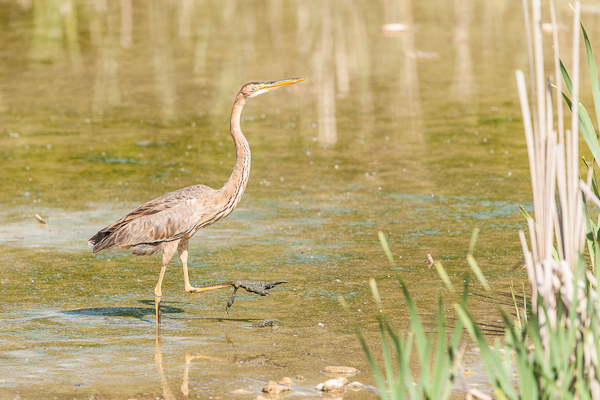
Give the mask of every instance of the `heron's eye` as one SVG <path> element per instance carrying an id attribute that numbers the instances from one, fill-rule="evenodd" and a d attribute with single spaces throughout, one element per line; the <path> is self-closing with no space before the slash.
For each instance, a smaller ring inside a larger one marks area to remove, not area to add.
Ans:
<path id="1" fill-rule="evenodd" d="M 252 91 L 256 91 L 257 87 L 258 86 L 253 85 L 252 87 Z"/>

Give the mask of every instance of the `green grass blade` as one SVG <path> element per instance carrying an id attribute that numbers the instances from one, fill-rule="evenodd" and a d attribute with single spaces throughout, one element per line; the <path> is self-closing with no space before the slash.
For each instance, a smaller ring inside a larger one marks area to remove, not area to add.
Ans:
<path id="1" fill-rule="evenodd" d="M 573 95 L 572 94 L 572 83 L 567 71 L 562 61 L 562 59 L 559 59 L 560 65 L 560 69 L 562 74 L 563 80 L 567 89 L 569 96 Z"/>
<path id="2" fill-rule="evenodd" d="M 577 380 L 575 384 L 576 388 L 577 388 L 578 400 L 592 400 L 592 397 L 590 396 L 591 390 L 589 386 L 585 384 L 586 383 L 582 380 L 578 379 Z"/>
<path id="3" fill-rule="evenodd" d="M 492 291 L 485 277 L 482 272 L 477 263 L 471 254 L 467 254 L 467 260 L 469 265 L 484 288 L 487 292 L 488 292 Z"/>
<path id="4" fill-rule="evenodd" d="M 596 134 L 596 131 L 592 123 L 588 113 L 584 106 L 581 103 L 579 106 L 579 127 L 582 134 L 592 154 L 596 160 L 600 160 L 598 157 L 600 157 L 600 146 L 598 142 L 598 138 Z"/>
<path id="5" fill-rule="evenodd" d="M 395 380 L 392 364 L 392 358 L 385 332 L 384 324 L 385 316 L 383 313 L 382 301 L 375 279 L 369 279 L 369 284 L 371 288 L 372 294 L 376 303 L 378 311 L 377 316 L 378 321 L 383 354 L 386 379 L 388 383 L 388 390 L 392 399 L 396 399 L 397 397 L 396 393 Z M 385 390 L 384 388 L 380 388 L 381 390 Z"/>
<path id="6" fill-rule="evenodd" d="M 595 343 L 599 343 L 600 337 L 598 322 L 598 318 L 594 318 L 594 319 L 591 324 L 592 328 L 592 332 L 591 332 L 594 342 Z M 596 356 L 600 357 L 600 346 L 595 346 Z M 596 371 L 596 377 L 595 377 L 597 380 L 600 374 Z M 597 313 L 591 313 L 596 317 L 597 317 Z M 596 359 L 600 360 L 600 358 Z"/>
<path id="7" fill-rule="evenodd" d="M 463 326 L 462 320 L 457 317 L 453 335 L 450 343 L 449 350 L 451 352 L 451 356 L 454 357 L 456 356 L 456 350 L 458 347 L 460 339 L 462 334 Z M 468 292 L 469 287 L 470 279 L 468 272 L 465 272 L 464 285 L 462 297 L 460 307 L 466 310 L 469 290 Z"/>
<path id="8" fill-rule="evenodd" d="M 380 395 L 383 400 L 396 400 L 390 398 L 386 390 L 385 391 L 386 386 L 384 377 L 376 363 L 375 359 L 369 348 L 367 343 L 355 319 L 351 317 L 351 321 L 353 325 L 355 332 L 359 339 L 361 346 L 367 357 L 368 362 L 376 382 L 376 384 L 380 390 Z M 347 313 L 349 313 L 349 308 L 345 300 L 341 296 L 338 300 Z"/>
<path id="9" fill-rule="evenodd" d="M 513 302 L 516 312 L 518 322 L 519 326 L 519 330 L 522 331 L 523 329 L 523 327 L 521 321 L 520 315 L 516 298 L 513 286 L 510 286 L 511 295 L 513 300 Z"/>
<path id="10" fill-rule="evenodd" d="M 474 253 L 476 243 L 479 232 L 479 228 L 475 228 L 472 233 L 471 239 L 470 241 L 468 254 L 473 255 Z"/>
<path id="11" fill-rule="evenodd" d="M 437 261 L 434 263 L 438 274 L 444 283 L 447 288 L 451 293 L 455 293 L 455 290 L 445 270 L 445 269 L 440 261 Z"/>
<path id="12" fill-rule="evenodd" d="M 595 170 L 593 170 L 592 189 L 596 197 L 600 198 L 600 195 L 597 183 L 597 180 Z M 592 162 L 592 169 L 593 167 L 593 160 Z"/>
<path id="13" fill-rule="evenodd" d="M 458 317 L 462 320 L 463 324 L 473 340 L 477 343 L 480 349 L 482 359 L 484 362 L 488 375 L 492 375 L 492 382 L 497 392 L 500 391 L 507 399 L 515 400 L 520 399 L 508 378 L 502 365 L 502 360 L 497 353 L 491 351 L 486 338 L 468 313 L 462 308 L 456 304 L 454 306 L 457 312 Z"/>
<path id="14" fill-rule="evenodd" d="M 596 292 L 597 299 L 598 299 L 595 305 L 596 305 L 597 309 L 600 309 L 600 245 L 596 250 L 596 264 L 594 270 L 594 274 L 598 283 L 595 288 Z M 600 345 L 596 347 L 600 348 Z M 597 359 L 600 360 L 600 358 Z"/>
<path id="15" fill-rule="evenodd" d="M 397 278 L 401 287 L 408 306 L 411 318 L 411 330 L 414 334 L 417 345 L 417 349 L 421 365 L 424 366 L 429 364 L 429 351 L 431 343 L 427 338 L 415 305 L 410 295 L 406 285 L 399 274 Z M 425 382 L 429 380 L 429 368 L 421 368 L 421 380 Z"/>
<path id="16" fill-rule="evenodd" d="M 404 360 L 402 364 L 404 368 L 404 375 L 406 378 L 406 386 L 410 395 L 410 398 L 413 399 L 419 398 L 417 390 L 413 384 L 413 380 L 410 368 L 410 359 L 412 352 L 412 347 L 414 340 L 414 332 L 411 332 L 408 337 L 408 341 L 407 341 L 405 349 Z"/>
<path id="17" fill-rule="evenodd" d="M 593 97 L 598 126 L 600 126 L 600 91 L 598 81 L 598 76 L 596 66 L 592 49 L 587 33 L 582 24 L 580 23 L 584 39 L 586 50 L 589 72 L 590 74 L 591 86 Z"/>
<path id="18" fill-rule="evenodd" d="M 498 306 L 497 307 L 506 325 L 507 339 L 507 345 L 509 344 L 513 347 L 515 351 L 517 368 L 520 387 L 520 394 L 522 399 L 539 399 L 539 393 L 537 381 L 534 372 L 534 366 L 530 361 L 529 355 L 525 346 L 525 342 L 521 340 L 520 332 L 516 331 L 515 327 L 512 323 L 508 314 Z M 510 350 L 506 348 L 505 356 L 510 359 L 503 364 L 508 368 L 511 363 L 510 358 Z M 510 374 L 510 371 L 506 370 L 506 375 Z M 514 293 L 511 287 L 511 291 L 514 299 Z M 515 307 L 516 305 L 516 298 L 515 301 Z"/>
<path id="19" fill-rule="evenodd" d="M 528 323 L 527 306 L 527 297 L 525 289 L 525 285 L 523 282 L 522 287 L 523 297 L 523 301 L 524 319 L 526 324 Z"/>
<path id="20" fill-rule="evenodd" d="M 387 339 L 385 334 L 385 330 L 383 321 L 384 317 L 379 314 L 379 326 L 382 349 L 384 360 L 386 378 L 388 385 L 388 390 L 392 399 L 397 399 L 398 397 L 396 391 L 395 381 L 396 382 L 392 365 L 392 355 L 391 355 Z M 380 388 L 383 390 L 385 388 Z"/>
<path id="21" fill-rule="evenodd" d="M 533 219 L 530 215 L 524 208 L 523 206 L 519 204 L 518 206 L 521 211 L 527 220 Z"/>
<path id="22" fill-rule="evenodd" d="M 385 236 L 382 231 L 378 231 L 378 237 L 382 246 L 383 249 L 391 265 L 395 268 L 396 264 L 393 258 L 393 256 L 390 250 Z"/>
<path id="23" fill-rule="evenodd" d="M 583 205 L 586 227 L 586 236 L 588 249 L 592 265 L 596 264 L 595 260 L 596 250 L 595 250 L 598 246 L 596 233 L 597 229 L 595 225 L 591 219 L 589 213 L 589 209 L 587 206 L 585 198 L 585 194 L 583 194 Z"/>
<path id="24" fill-rule="evenodd" d="M 448 377 L 450 369 L 450 359 L 446 353 L 446 335 L 445 318 L 443 310 L 443 304 L 441 294 L 438 301 L 438 326 L 436 338 L 436 351 L 434 363 L 432 386 L 432 400 L 440 399 L 444 390 L 449 383 Z"/>
<path id="25" fill-rule="evenodd" d="M 410 366 L 410 354 L 405 359 L 405 346 L 403 341 L 391 326 L 387 320 L 385 322 L 385 328 L 389 336 L 390 336 L 392 345 L 396 353 L 396 365 L 398 377 L 396 384 L 396 390 L 397 400 L 402 400 L 406 399 L 405 390 L 414 390 L 412 383 L 411 377 L 405 375 Z M 415 393 L 411 393 L 412 396 Z"/>
<path id="26" fill-rule="evenodd" d="M 588 113 L 583 105 L 579 103 L 579 118 L 578 125 L 583 137 L 591 152 L 595 160 L 600 161 L 600 145 L 597 138 L 596 133 Z M 570 99 L 563 92 L 563 97 L 568 105 L 569 109 L 572 109 L 572 103 Z"/>

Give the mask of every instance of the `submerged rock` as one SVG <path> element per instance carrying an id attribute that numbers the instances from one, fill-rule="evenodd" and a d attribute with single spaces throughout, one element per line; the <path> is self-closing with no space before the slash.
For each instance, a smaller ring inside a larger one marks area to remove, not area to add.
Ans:
<path id="1" fill-rule="evenodd" d="M 225 393 L 228 395 L 240 395 L 247 394 L 251 393 L 251 391 L 247 389 L 238 389 Z"/>
<path id="2" fill-rule="evenodd" d="M 323 373 L 330 375 L 337 376 L 353 376 L 359 373 L 359 372 L 360 371 L 353 367 L 345 366 L 328 366 L 324 368 L 323 369 Z"/>
<path id="3" fill-rule="evenodd" d="M 294 385 L 294 381 L 291 378 L 287 377 L 283 377 L 278 383 L 281 385 L 293 386 Z"/>
<path id="4" fill-rule="evenodd" d="M 279 384 L 274 381 L 268 381 L 267 385 L 262 389 L 263 392 L 273 394 L 277 394 L 294 390 L 286 386 Z"/>
<path id="5" fill-rule="evenodd" d="M 361 383 L 357 381 L 353 381 L 347 385 L 348 389 L 354 390 L 358 390 L 362 389 L 364 385 Z"/>
<path id="6" fill-rule="evenodd" d="M 316 386 L 316 390 L 324 392 L 332 392 L 343 391 L 347 382 L 347 379 L 343 378 L 335 378 L 327 381 L 323 383 L 321 383 Z"/>

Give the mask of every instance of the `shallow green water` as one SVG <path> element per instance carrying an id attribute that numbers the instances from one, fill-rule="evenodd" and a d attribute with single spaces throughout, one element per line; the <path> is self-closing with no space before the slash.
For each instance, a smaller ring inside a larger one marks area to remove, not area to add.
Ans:
<path id="1" fill-rule="evenodd" d="M 304 375 L 298 386 L 315 398 L 314 385 L 327 379 L 319 370 L 328 365 L 351 365 L 362 371 L 355 379 L 367 384 L 374 382 L 347 317 L 336 299 L 345 298 L 370 339 L 377 341 L 367 280 L 375 276 L 399 330 L 408 330 L 403 302 L 393 276 L 400 271 L 415 297 L 426 321 L 434 314 L 437 295 L 446 293 L 434 269 L 427 269 L 427 253 L 442 261 L 457 284 L 462 278 L 470 233 L 477 226 L 481 231 L 475 254 L 493 285 L 496 298 L 509 308 L 508 285 L 525 282 L 525 275 L 512 267 L 521 260 L 517 231 L 525 226 L 516 204 L 529 205 L 529 177 L 513 70 L 526 67 L 519 3 L 506 1 L 342 2 L 181 0 L 174 2 L 0 0 L 0 227 L 0 299 L 0 398 L 221 398 L 236 389 L 248 389 L 240 398 L 254 398 L 267 380 Z M 217 189 L 227 180 L 235 157 L 227 123 L 234 96 L 245 82 L 308 76 L 308 81 L 257 98 L 246 105 L 242 127 L 253 151 L 252 175 L 242 202 L 232 216 L 198 233 L 190 243 L 191 284 L 202 285 L 239 279 L 291 281 L 264 299 L 240 293 L 229 315 L 224 310 L 229 290 L 196 296 L 185 294 L 179 260 L 172 261 L 163 285 L 164 317 L 160 341 L 155 338 L 153 291 L 160 267 L 160 257 L 139 258 L 126 254 L 90 255 L 86 239 L 141 203 L 175 189 L 201 182 Z M 472 311 L 491 334 L 502 334 L 492 303 L 475 284 L 472 291 Z M 390 268 L 378 244 L 377 231 L 385 232 L 399 267 Z M 410 23 L 411 32 L 393 36 L 380 32 L 381 25 L 393 22 Z M 281 321 L 278 327 L 258 329 L 246 326 L 270 317 Z M 365 398 L 373 395 L 366 389 L 345 394 L 345 398 Z M 477 373 L 456 390 L 482 382 Z M 46 226 L 36 222 L 35 213 L 45 218 Z"/>

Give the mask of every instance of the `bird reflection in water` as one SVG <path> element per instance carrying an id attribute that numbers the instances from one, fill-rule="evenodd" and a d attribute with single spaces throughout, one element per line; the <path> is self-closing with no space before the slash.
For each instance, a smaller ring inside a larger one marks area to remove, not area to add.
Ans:
<path id="1" fill-rule="evenodd" d="M 210 363 L 217 363 L 233 365 L 237 367 L 258 368 L 256 367 L 285 368 L 285 366 L 267 356 L 262 355 L 247 357 L 239 357 L 235 355 L 231 358 L 218 357 L 210 355 L 193 352 L 186 352 L 181 386 L 180 391 L 187 399 L 189 395 L 189 370 L 194 360 L 204 360 Z M 163 365 L 163 355 L 160 335 L 157 334 L 155 348 L 155 362 L 160 376 L 164 400 L 173 400 L 177 398 L 169 385 L 167 378 L 168 374 L 165 373 Z M 199 393 L 210 395 L 211 393 L 200 388 Z M 233 347 L 233 342 L 227 337 L 227 342 Z"/>

